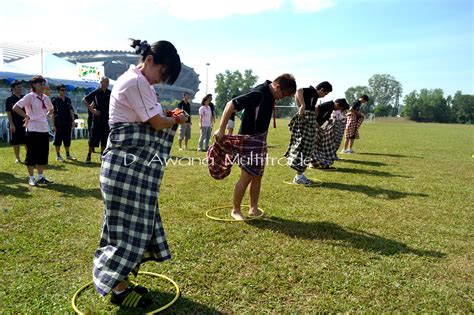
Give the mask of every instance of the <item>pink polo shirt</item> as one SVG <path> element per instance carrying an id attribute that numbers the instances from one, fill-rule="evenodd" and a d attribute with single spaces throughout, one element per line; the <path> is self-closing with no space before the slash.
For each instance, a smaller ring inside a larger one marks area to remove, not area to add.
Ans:
<path id="1" fill-rule="evenodd" d="M 140 122 L 145 122 L 157 115 L 162 115 L 162 107 L 158 105 L 155 91 L 146 78 L 135 65 L 131 65 L 129 69 L 116 80 L 111 93 L 109 115 L 109 124 L 124 122 L 129 122 L 133 123 Z"/>
<path id="2" fill-rule="evenodd" d="M 53 106 L 51 101 L 48 96 L 43 94 L 40 96 L 34 92 L 30 92 L 17 102 L 15 105 L 23 109 L 30 118 L 26 126 L 26 130 L 32 132 L 48 132 L 49 130 L 47 115 L 48 110 L 53 110 Z"/>

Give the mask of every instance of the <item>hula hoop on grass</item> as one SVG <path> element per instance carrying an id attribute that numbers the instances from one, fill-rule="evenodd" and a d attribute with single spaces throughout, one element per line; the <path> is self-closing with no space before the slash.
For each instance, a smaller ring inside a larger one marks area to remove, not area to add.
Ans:
<path id="1" fill-rule="evenodd" d="M 175 296 L 170 302 L 165 305 L 147 313 L 145 314 L 155 314 L 164 310 L 168 308 L 176 302 L 180 295 L 180 290 L 178 286 L 175 281 L 168 277 L 167 276 L 155 273 L 143 271 L 139 271 L 139 274 L 145 274 L 164 279 L 171 283 L 175 287 L 176 291 L 176 295 Z M 71 300 L 71 304 L 74 310 L 77 314 L 83 315 L 84 313 L 79 310 L 76 305 L 77 298 L 78 298 L 82 291 L 93 285 L 92 281 L 84 285 L 76 291 Z"/>
<path id="2" fill-rule="evenodd" d="M 238 222 L 254 220 L 260 218 L 264 215 L 265 211 L 261 208 L 257 208 L 261 211 L 261 214 L 257 216 L 247 216 L 242 220 L 236 220 L 232 218 L 228 219 L 215 217 L 211 215 L 210 216 L 210 212 L 221 209 L 227 209 L 232 208 L 232 205 L 227 205 L 223 206 L 219 206 L 208 210 L 205 215 L 210 219 L 217 221 L 234 222 Z M 244 205 L 241 207 L 251 207 L 248 205 Z"/>

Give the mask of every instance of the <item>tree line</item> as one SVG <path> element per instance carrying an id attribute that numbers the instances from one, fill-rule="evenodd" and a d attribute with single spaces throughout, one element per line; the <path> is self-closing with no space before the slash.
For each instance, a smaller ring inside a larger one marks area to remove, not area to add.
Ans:
<path id="1" fill-rule="evenodd" d="M 403 88 L 401 83 L 389 74 L 374 74 L 369 80 L 367 86 L 361 86 L 349 87 L 345 92 L 345 97 L 349 104 L 357 100 L 359 96 L 364 94 L 369 95 L 369 101 L 361 110 L 365 113 L 374 113 L 377 117 L 384 116 L 404 116 L 412 120 L 422 122 L 457 123 L 465 123 L 470 124 L 474 123 L 474 95 L 463 94 L 460 90 L 453 95 L 445 97 L 442 89 L 421 89 L 419 92 L 415 90 L 406 95 L 401 103 Z M 231 71 L 227 70 L 223 73 L 216 74 L 216 109 L 218 114 L 222 113 L 227 102 L 235 95 L 240 95 L 246 93 L 256 84 L 258 77 L 253 74 L 252 70 L 248 69 L 242 74 L 239 70 Z M 290 108 L 279 108 L 276 113 L 278 117 L 287 117 L 295 112 Z M 277 102 L 277 106 L 295 106 L 293 98 L 286 98 Z"/>

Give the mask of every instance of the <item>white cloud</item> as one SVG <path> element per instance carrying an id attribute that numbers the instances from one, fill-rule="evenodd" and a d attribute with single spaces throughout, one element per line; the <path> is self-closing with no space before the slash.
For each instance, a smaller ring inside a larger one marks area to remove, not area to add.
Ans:
<path id="1" fill-rule="evenodd" d="M 322 10 L 335 6 L 336 2 L 335 0 L 292 0 L 295 10 L 296 13 L 306 13 L 322 11 Z"/>
<path id="2" fill-rule="evenodd" d="M 160 7 L 168 11 L 171 15 L 184 20 L 201 20 L 218 19 L 237 14 L 244 15 L 254 14 L 266 11 L 277 10 L 283 5 L 284 0 L 243 0 L 233 1 L 211 0 L 190 1 L 188 0 L 154 0 L 153 2 L 157 4 Z"/>
<path id="3" fill-rule="evenodd" d="M 185 20 L 199 20 L 220 19 L 234 15 L 249 15 L 269 11 L 275 11 L 280 9 L 284 6 L 285 2 L 291 2 L 294 8 L 297 13 L 307 13 L 320 11 L 335 5 L 335 0 L 243 0 L 233 1 L 211 0 L 202 0 L 198 1 L 192 0 L 150 0 L 164 10 L 168 11 L 169 14 L 177 18 Z"/>

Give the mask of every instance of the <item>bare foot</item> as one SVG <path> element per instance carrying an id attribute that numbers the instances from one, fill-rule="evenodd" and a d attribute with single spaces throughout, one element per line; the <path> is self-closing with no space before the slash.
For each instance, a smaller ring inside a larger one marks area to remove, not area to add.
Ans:
<path id="1" fill-rule="evenodd" d="M 246 219 L 244 217 L 241 212 L 242 211 L 237 211 L 233 210 L 231 213 L 231 215 L 234 219 L 238 221 L 242 221 Z"/>
<path id="2" fill-rule="evenodd" d="M 249 215 L 252 216 L 258 216 L 262 215 L 262 211 L 261 211 L 257 208 L 250 208 L 249 211 Z"/>

